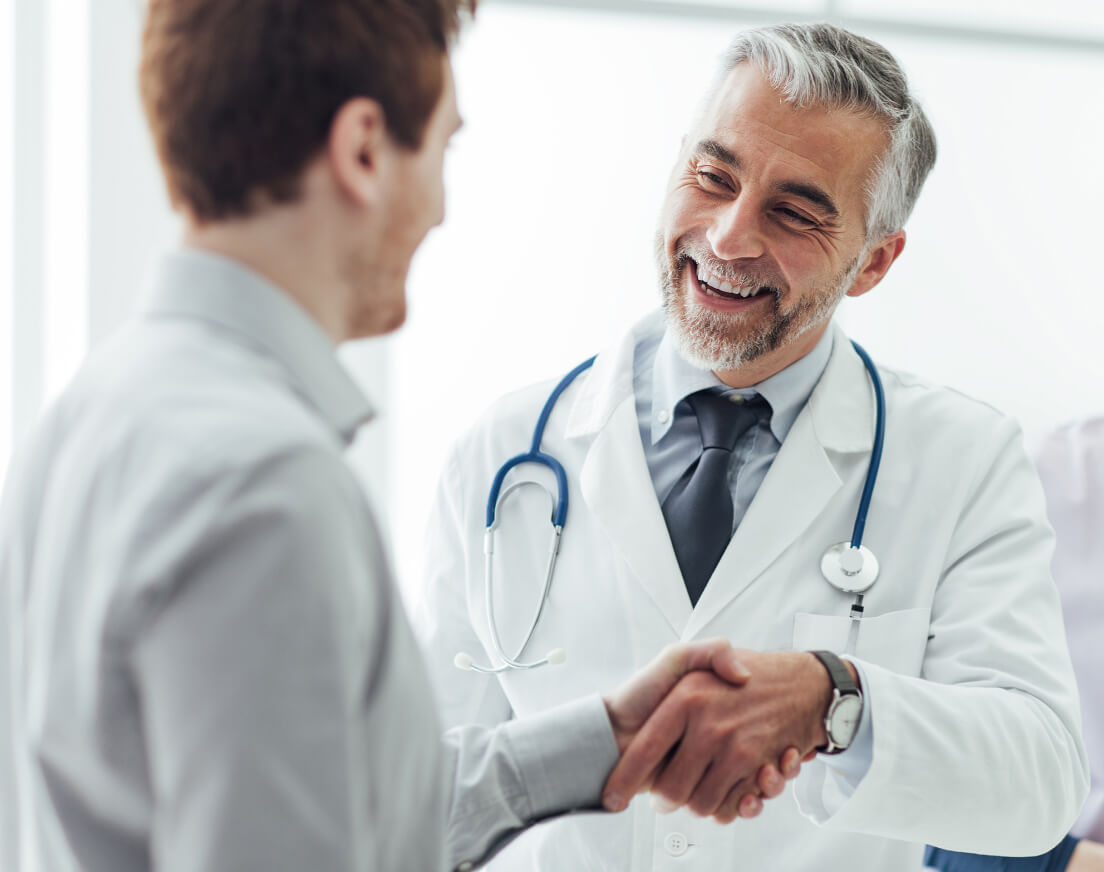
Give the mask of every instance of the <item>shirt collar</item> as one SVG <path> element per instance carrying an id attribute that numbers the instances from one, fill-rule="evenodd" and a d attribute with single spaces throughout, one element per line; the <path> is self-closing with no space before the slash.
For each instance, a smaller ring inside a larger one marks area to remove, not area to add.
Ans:
<path id="1" fill-rule="evenodd" d="M 683 359 L 668 328 L 661 340 L 655 356 L 653 375 L 652 420 L 652 444 L 657 443 L 669 431 L 674 419 L 676 406 L 689 395 L 704 389 L 715 388 L 725 395 L 739 394 L 749 397 L 761 395 L 771 407 L 770 429 L 780 445 L 785 439 L 824 371 L 832 351 L 835 331 L 829 328 L 810 352 L 784 369 L 751 387 L 737 389 L 727 386 L 710 371 L 697 368 Z"/>
<path id="2" fill-rule="evenodd" d="M 291 384 L 348 446 L 359 428 L 375 415 L 371 404 L 337 358 L 335 344 L 295 300 L 273 283 L 234 259 L 194 249 L 183 249 L 160 258 L 139 310 L 145 315 L 194 318 L 233 332 L 241 342 L 274 358 L 287 374 Z"/>

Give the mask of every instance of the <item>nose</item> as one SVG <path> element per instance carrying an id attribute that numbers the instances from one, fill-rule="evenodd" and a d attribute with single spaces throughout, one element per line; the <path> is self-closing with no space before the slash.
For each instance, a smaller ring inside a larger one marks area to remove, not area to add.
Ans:
<path id="1" fill-rule="evenodd" d="M 742 195 L 725 204 L 718 210 L 706 234 L 714 254 L 721 260 L 753 259 L 762 256 L 765 252 L 765 241 L 761 224 L 761 213 L 754 201 L 746 195 Z"/>

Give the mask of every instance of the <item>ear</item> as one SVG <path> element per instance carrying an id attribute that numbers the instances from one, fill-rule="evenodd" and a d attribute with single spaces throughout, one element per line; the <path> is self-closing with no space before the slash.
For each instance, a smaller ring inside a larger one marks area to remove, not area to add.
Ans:
<path id="1" fill-rule="evenodd" d="M 884 239 L 869 251 L 864 263 L 846 294 L 851 297 L 858 297 L 866 293 L 879 283 L 888 271 L 892 264 L 902 252 L 905 245 L 906 237 L 904 230 L 899 230 Z"/>
<path id="2" fill-rule="evenodd" d="M 338 189 L 358 204 L 369 205 L 379 200 L 381 186 L 388 177 L 387 166 L 395 147 L 388 133 L 383 110 L 379 103 L 368 98 L 358 97 L 348 101 L 340 107 L 331 125 L 326 151 L 328 162 Z"/>

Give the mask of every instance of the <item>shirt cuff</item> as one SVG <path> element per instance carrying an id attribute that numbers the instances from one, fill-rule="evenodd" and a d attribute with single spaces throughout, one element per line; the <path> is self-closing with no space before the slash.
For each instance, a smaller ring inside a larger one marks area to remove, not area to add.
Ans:
<path id="1" fill-rule="evenodd" d="M 793 785 L 800 812 L 818 824 L 824 824 L 840 810 L 854 794 L 873 764 L 873 737 L 872 702 L 862 664 L 850 657 L 844 656 L 856 669 L 863 694 L 863 707 L 858 730 L 851 744 L 846 751 L 834 755 L 818 754 L 816 760 L 803 768 L 801 775 Z"/>
<path id="2" fill-rule="evenodd" d="M 511 746 L 530 804 L 530 822 L 573 810 L 600 808 L 602 791 L 606 781 L 619 759 L 619 753 L 602 696 L 595 694 L 531 717 L 508 722 L 502 726 Z"/>

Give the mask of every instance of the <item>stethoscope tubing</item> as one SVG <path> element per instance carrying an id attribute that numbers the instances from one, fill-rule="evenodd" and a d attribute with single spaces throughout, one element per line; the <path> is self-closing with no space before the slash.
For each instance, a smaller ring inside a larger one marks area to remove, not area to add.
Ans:
<path id="1" fill-rule="evenodd" d="M 494 529 L 488 529 L 485 534 L 484 550 L 485 554 L 485 606 L 488 618 L 488 629 L 493 649 L 503 662 L 502 666 L 490 669 L 482 668 L 478 671 L 498 673 L 511 669 L 531 669 L 549 662 L 547 658 L 529 664 L 518 660 L 532 638 L 544 609 L 554 572 L 562 528 L 554 527 L 552 536 L 549 559 L 541 595 L 534 615 L 529 624 L 529 630 L 517 649 L 517 653 L 512 657 L 507 656 L 500 638 L 493 606 L 493 571 Z M 508 488 L 502 495 L 503 499 L 516 489 L 536 483 L 533 482 L 518 482 Z"/>
<path id="2" fill-rule="evenodd" d="M 552 525 L 562 530 L 565 524 L 569 503 L 569 493 L 566 474 L 561 464 L 553 457 L 541 451 L 540 447 L 548 420 L 560 396 L 578 375 L 592 366 L 597 356 L 593 356 L 578 365 L 563 377 L 550 394 L 542 409 L 537 422 L 529 451 L 509 459 L 497 472 L 493 480 L 487 501 L 485 526 L 489 530 L 493 529 L 502 484 L 509 471 L 520 464 L 532 462 L 548 467 L 556 476 L 558 495 L 552 518 Z"/>
<path id="3" fill-rule="evenodd" d="M 885 436 L 885 397 L 883 384 L 871 357 L 861 345 L 852 340 L 851 344 L 863 362 L 868 372 L 875 396 L 876 411 L 875 418 L 875 434 L 867 474 L 856 517 L 851 539 L 851 547 L 857 549 L 861 547 L 868 513 L 881 462 Z"/>
<path id="4" fill-rule="evenodd" d="M 486 506 L 485 557 L 485 602 L 491 646 L 503 665 L 495 667 L 484 667 L 472 664 L 469 656 L 465 667 L 485 673 L 500 673 L 512 669 L 527 670 L 562 660 L 563 652 L 558 649 L 541 660 L 526 663 L 519 659 L 532 638 L 547 600 L 569 505 L 569 494 L 566 473 L 559 461 L 540 450 L 544 432 L 559 397 L 580 374 L 592 366 L 596 358 L 591 357 L 574 368 L 562 378 L 547 398 L 537 421 L 529 451 L 510 458 L 497 471 L 492 482 Z M 502 498 L 513 490 L 527 484 L 541 486 L 552 500 L 551 518 L 553 529 L 552 543 L 540 601 L 524 639 L 513 657 L 507 656 L 500 639 L 493 604 L 493 568 L 494 534 L 497 523 L 497 508 Z M 852 340 L 852 346 L 861 359 L 869 375 L 875 397 L 875 431 L 871 454 L 849 546 L 858 554 L 860 548 L 873 561 L 874 581 L 877 576 L 877 562 L 861 544 L 882 458 L 885 435 L 885 400 L 884 387 L 872 358 L 861 345 Z M 503 482 L 511 469 L 526 463 L 542 465 L 553 471 L 557 484 L 557 497 L 536 482 L 518 482 L 502 492 Z M 863 593 L 859 592 L 851 611 L 852 625 L 846 650 L 853 651 L 860 617 L 863 610 Z M 841 590 L 848 590 L 827 575 L 828 582 Z M 833 548 L 845 548 L 843 544 Z"/>

